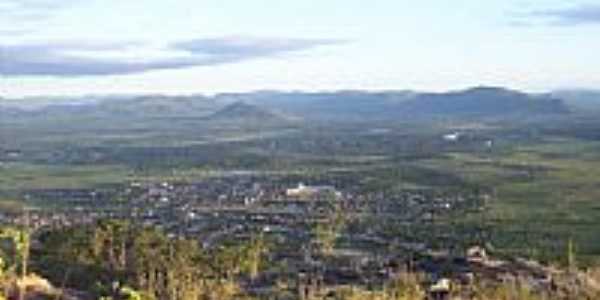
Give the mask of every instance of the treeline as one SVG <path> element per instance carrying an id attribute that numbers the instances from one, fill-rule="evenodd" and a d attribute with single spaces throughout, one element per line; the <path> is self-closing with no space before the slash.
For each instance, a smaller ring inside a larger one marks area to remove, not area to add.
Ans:
<path id="1" fill-rule="evenodd" d="M 330 300 L 426 300 L 433 296 L 437 299 L 449 299 L 511 300 L 599 299 L 600 291 L 595 284 L 600 281 L 600 271 L 583 273 L 572 270 L 564 283 L 568 289 L 561 293 L 540 290 L 526 280 L 504 283 L 496 281 L 476 281 L 470 286 L 452 286 L 432 294 L 432 287 L 426 289 L 428 278 L 422 273 L 400 272 L 381 285 L 368 288 L 360 285 L 348 286 L 312 284 L 303 281 L 299 275 L 296 289 L 293 283 L 288 287 L 282 277 L 268 294 L 254 298 L 249 295 L 246 287 L 259 278 L 268 261 L 269 243 L 259 234 L 242 242 L 224 245 L 211 250 L 200 249 L 197 241 L 167 236 L 158 229 L 134 225 L 121 221 L 103 221 L 96 224 L 50 231 L 31 240 L 31 232 L 24 228 L 0 227 L 0 300 L 10 299 L 143 300 L 245 300 L 253 299 Z M 328 232 L 338 230 L 343 226 L 345 217 L 338 211 L 332 214 L 331 223 L 322 224 L 316 231 Z M 57 287 L 42 294 L 35 294 L 30 284 L 44 285 L 45 277 Z M 327 233 L 324 239 L 336 235 Z M 581 282 L 570 282 L 575 278 Z M 322 240 L 317 232 L 316 238 Z"/>
<path id="2" fill-rule="evenodd" d="M 203 299 L 246 299 L 240 287 L 241 280 L 252 280 L 257 277 L 267 251 L 266 243 L 261 236 L 254 237 L 244 242 L 232 245 L 226 245 L 213 250 L 205 250 L 200 248 L 197 241 L 180 238 L 171 238 L 155 228 L 142 227 L 119 221 L 104 221 L 94 225 L 44 233 L 40 238 L 40 244 L 35 253 L 34 269 L 36 273 L 40 274 L 54 282 L 85 291 L 89 291 L 95 298 L 104 297 L 118 298 L 124 291 L 138 291 L 141 299 L 163 299 L 168 300 Z"/>

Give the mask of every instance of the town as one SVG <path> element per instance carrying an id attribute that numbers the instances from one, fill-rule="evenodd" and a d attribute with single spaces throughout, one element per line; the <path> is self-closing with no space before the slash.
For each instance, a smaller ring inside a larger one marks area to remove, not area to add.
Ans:
<path id="1" fill-rule="evenodd" d="M 565 273 L 526 259 L 506 260 L 489 256 L 487 252 L 494 247 L 486 243 L 485 219 L 461 232 L 454 218 L 459 215 L 466 219 L 470 213 L 479 215 L 493 199 L 492 192 L 484 189 L 467 192 L 439 191 L 432 189 L 408 189 L 391 192 L 364 192 L 357 181 L 339 174 L 317 179 L 282 176 L 234 173 L 195 181 L 179 182 L 149 182 L 135 181 L 93 189 L 48 189 L 27 191 L 23 197 L 31 201 L 43 201 L 53 209 L 29 210 L 24 213 L 2 215 L 2 223 L 29 226 L 37 236 L 43 236 L 44 232 L 95 223 L 107 219 L 128 221 L 140 226 L 158 228 L 173 239 L 182 238 L 192 239 L 209 252 L 231 242 L 249 241 L 259 235 L 269 242 L 268 262 L 277 262 L 256 277 L 243 283 L 248 293 L 263 297 L 271 297 L 284 279 L 289 293 L 301 299 L 320 299 L 342 286 L 377 287 L 409 272 L 424 274 L 425 289 L 432 299 L 446 299 L 458 285 L 463 296 L 472 293 L 474 279 L 492 282 L 525 282 L 542 293 L 558 293 L 571 294 L 575 284 L 567 283 Z"/>

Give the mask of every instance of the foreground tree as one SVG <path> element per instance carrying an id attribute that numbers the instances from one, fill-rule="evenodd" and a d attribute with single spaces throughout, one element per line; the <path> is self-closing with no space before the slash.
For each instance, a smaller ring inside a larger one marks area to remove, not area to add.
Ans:
<path id="1" fill-rule="evenodd" d="M 239 296 L 242 291 L 237 282 L 240 276 L 257 277 L 262 264 L 263 255 L 266 251 L 266 245 L 262 236 L 253 237 L 250 241 L 238 244 L 224 246 L 208 253 L 201 249 L 196 241 L 183 238 L 170 238 L 162 232 L 154 228 L 143 227 L 120 221 L 104 221 L 92 226 L 72 229 L 50 233 L 43 238 L 43 260 L 52 264 L 46 264 L 46 268 L 52 268 L 54 272 L 46 272 L 54 281 L 63 280 L 64 270 L 69 270 L 72 274 L 67 282 L 85 290 L 94 290 L 96 295 L 117 299 L 124 296 L 121 290 L 114 287 L 130 286 L 134 292 L 138 290 L 143 299 L 194 300 L 230 299 Z"/>

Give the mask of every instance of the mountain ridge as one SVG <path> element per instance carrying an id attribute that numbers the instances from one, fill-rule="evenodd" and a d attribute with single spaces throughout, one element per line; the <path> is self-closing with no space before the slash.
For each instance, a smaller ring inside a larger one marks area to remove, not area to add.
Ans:
<path id="1" fill-rule="evenodd" d="M 98 115 L 107 116 L 116 115 L 124 117 L 135 116 L 143 118 L 164 116 L 173 117 L 181 116 L 202 118 L 206 120 L 224 119 L 221 115 L 230 115 L 225 117 L 241 119 L 281 118 L 288 117 L 311 120 L 349 120 L 404 118 L 421 118 L 430 116 L 457 117 L 471 116 L 480 117 L 522 115 L 557 115 L 569 113 L 569 109 L 564 100 L 553 94 L 531 94 L 500 87 L 478 86 L 469 89 L 445 92 L 381 91 L 294 92 L 276 92 L 225 93 L 212 96 L 191 95 L 187 96 L 169 96 L 151 95 L 126 98 L 110 98 L 93 97 L 88 104 L 85 99 L 70 100 L 75 105 L 63 102 L 46 104 L 50 101 L 42 101 L 45 105 L 20 111 L 19 116 L 34 113 L 50 115 L 60 113 L 84 112 L 89 116 Z M 0 107 L 19 108 L 14 100 L 1 100 Z"/>

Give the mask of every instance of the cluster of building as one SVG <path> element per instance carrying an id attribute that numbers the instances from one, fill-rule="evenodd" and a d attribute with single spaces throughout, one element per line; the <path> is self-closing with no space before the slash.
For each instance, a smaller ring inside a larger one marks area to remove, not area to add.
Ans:
<path id="1" fill-rule="evenodd" d="M 448 233 L 432 231 L 438 219 L 459 211 L 464 212 L 480 208 L 489 196 L 484 193 L 441 192 L 429 189 L 410 189 L 391 192 L 362 192 L 353 184 L 335 180 L 304 184 L 289 178 L 276 178 L 248 175 L 209 178 L 192 182 L 136 182 L 93 189 L 28 191 L 24 197 L 30 201 L 46 204 L 46 209 L 30 210 L 26 214 L 2 215 L 0 220 L 5 223 L 25 224 L 41 231 L 48 229 L 88 224 L 107 218 L 126 219 L 137 223 L 160 228 L 173 237 L 182 236 L 196 239 L 207 250 L 228 241 L 248 239 L 259 232 L 279 246 L 269 254 L 269 260 L 283 266 L 277 269 L 267 270 L 257 279 L 247 283 L 247 288 L 261 294 L 274 287 L 281 278 L 290 278 L 305 296 L 325 292 L 333 287 L 347 285 L 377 286 L 408 270 L 428 274 L 432 293 L 444 295 L 446 288 L 456 284 L 466 284 L 476 276 L 486 276 L 500 281 L 526 278 L 545 288 L 556 288 L 549 279 L 548 270 L 517 262 L 498 261 L 488 258 L 485 247 L 472 248 L 460 255 L 456 250 L 444 251 L 434 244 L 448 237 Z M 335 233 L 336 241 L 332 251 L 327 256 L 315 246 L 315 224 L 326 223 L 337 212 L 343 212 L 346 227 Z M 428 229 L 425 235 L 419 232 L 418 225 Z"/>

